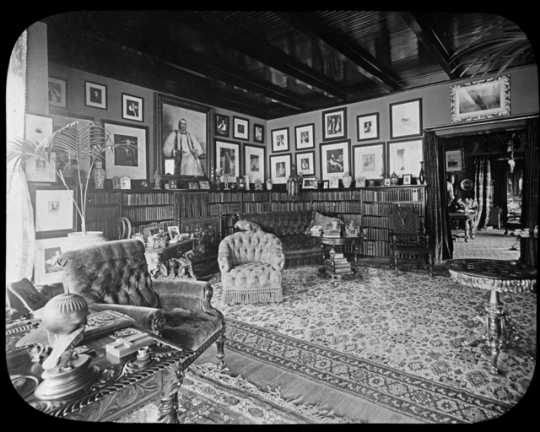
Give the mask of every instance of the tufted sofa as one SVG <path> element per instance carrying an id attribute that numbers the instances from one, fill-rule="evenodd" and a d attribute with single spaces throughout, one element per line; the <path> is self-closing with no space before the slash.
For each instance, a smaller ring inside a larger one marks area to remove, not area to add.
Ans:
<path id="1" fill-rule="evenodd" d="M 218 262 L 221 274 L 221 280 L 223 288 L 223 302 L 228 303 L 241 303 L 245 304 L 261 302 L 282 302 L 282 271 L 285 260 L 280 240 L 274 235 L 260 231 L 243 231 L 232 234 L 224 238 L 220 243 L 218 251 Z"/>
<path id="2" fill-rule="evenodd" d="M 133 318 L 141 328 L 160 334 L 163 338 L 191 350 L 201 353 L 215 341 L 218 349 L 218 357 L 223 365 L 224 356 L 223 347 L 224 343 L 225 321 L 222 313 L 210 305 L 213 292 L 211 284 L 192 279 L 160 280 L 153 281 L 148 271 L 143 242 L 137 240 L 117 240 L 66 252 L 60 255 L 58 261 L 63 270 L 62 283 L 66 292 L 70 292 L 82 295 L 93 310 L 115 310 Z"/>
<path id="3" fill-rule="evenodd" d="M 283 251 L 285 255 L 285 268 L 289 268 L 322 263 L 322 258 L 320 246 L 313 239 L 304 234 L 312 222 L 315 211 L 285 211 L 281 212 L 243 213 L 236 214 L 235 221 L 250 221 L 256 223 L 265 232 L 276 235 L 281 240 Z"/>

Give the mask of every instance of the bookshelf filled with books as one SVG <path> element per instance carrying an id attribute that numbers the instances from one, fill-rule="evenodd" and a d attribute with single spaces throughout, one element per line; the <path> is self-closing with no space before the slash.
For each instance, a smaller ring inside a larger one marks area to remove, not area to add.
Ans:
<path id="1" fill-rule="evenodd" d="M 86 229 L 89 231 L 102 231 L 106 239 L 118 239 L 117 225 L 118 219 L 122 216 L 121 195 L 119 192 L 111 192 L 107 193 L 95 192 L 88 192 L 87 198 L 86 221 Z"/>

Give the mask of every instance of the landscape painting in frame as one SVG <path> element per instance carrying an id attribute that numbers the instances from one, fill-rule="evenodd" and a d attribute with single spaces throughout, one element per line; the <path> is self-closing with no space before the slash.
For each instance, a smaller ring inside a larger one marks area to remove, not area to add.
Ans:
<path id="1" fill-rule="evenodd" d="M 506 116 L 510 115 L 510 76 L 506 75 L 495 79 L 488 79 L 457 85 L 451 87 L 451 108 L 452 112 L 451 119 L 453 123 L 491 118 L 501 116 Z"/>
<path id="2" fill-rule="evenodd" d="M 156 94 L 156 112 L 158 141 L 156 148 L 157 171 L 167 180 L 171 178 L 181 179 L 199 179 L 208 177 L 210 158 L 208 141 L 211 134 L 212 108 L 181 99 L 160 94 Z M 179 146 L 183 150 L 179 152 Z"/>
<path id="3" fill-rule="evenodd" d="M 421 168 L 420 162 L 423 161 L 422 139 L 417 139 L 417 140 L 389 142 L 388 147 L 388 171 L 391 176 L 394 172 L 400 179 L 405 174 L 411 174 L 417 178 Z"/>
<path id="4" fill-rule="evenodd" d="M 354 178 L 362 177 L 371 180 L 377 180 L 385 178 L 385 162 L 384 143 L 377 143 L 375 144 L 353 146 L 353 153 Z"/>

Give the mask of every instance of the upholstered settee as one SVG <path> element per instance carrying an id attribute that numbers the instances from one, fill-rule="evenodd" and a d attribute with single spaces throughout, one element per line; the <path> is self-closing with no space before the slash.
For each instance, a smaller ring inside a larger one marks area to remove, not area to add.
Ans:
<path id="1" fill-rule="evenodd" d="M 309 234 L 309 229 L 314 225 L 325 225 L 331 220 L 342 222 L 338 219 L 324 216 L 315 211 L 282 211 L 280 212 L 241 213 L 235 214 L 235 228 L 241 230 L 260 229 L 265 232 L 274 234 L 280 239 L 285 257 L 285 268 L 291 268 L 316 264 L 322 264 L 322 254 L 320 246 Z"/>
<path id="2" fill-rule="evenodd" d="M 232 234 L 224 238 L 220 243 L 218 251 L 218 262 L 221 274 L 221 279 L 223 290 L 223 302 L 228 303 L 240 303 L 245 304 L 261 302 L 282 302 L 282 271 L 285 260 L 280 240 L 274 235 L 258 230 L 256 231 L 243 231 Z"/>
<path id="3" fill-rule="evenodd" d="M 165 339 L 191 350 L 202 352 L 215 341 L 218 348 L 218 358 L 223 362 L 224 355 L 223 351 L 225 323 L 222 313 L 211 305 L 213 290 L 210 284 L 192 279 L 160 279 L 153 281 L 148 271 L 143 242 L 137 240 L 117 240 L 103 243 L 82 249 L 69 251 L 60 255 L 58 261 L 63 270 L 62 283 L 66 292 L 71 292 L 81 295 L 93 310 L 114 310 L 129 316 L 135 320 L 137 325 L 160 335 Z"/>

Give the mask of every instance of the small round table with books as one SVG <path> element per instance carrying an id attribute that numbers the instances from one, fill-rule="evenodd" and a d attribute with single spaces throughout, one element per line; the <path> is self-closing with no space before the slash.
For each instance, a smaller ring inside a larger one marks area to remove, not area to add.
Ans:
<path id="1" fill-rule="evenodd" d="M 321 246 L 323 257 L 323 267 L 319 269 L 318 274 L 320 277 L 331 278 L 334 287 L 337 280 L 348 280 L 354 278 L 361 278 L 361 276 L 357 271 L 357 255 L 361 252 L 362 236 L 340 237 L 332 237 L 316 236 L 315 239 Z M 345 256 L 344 251 L 344 246 L 352 246 L 354 258 L 354 266 L 351 265 Z M 328 251 L 328 259 L 327 256 L 327 249 Z"/>

